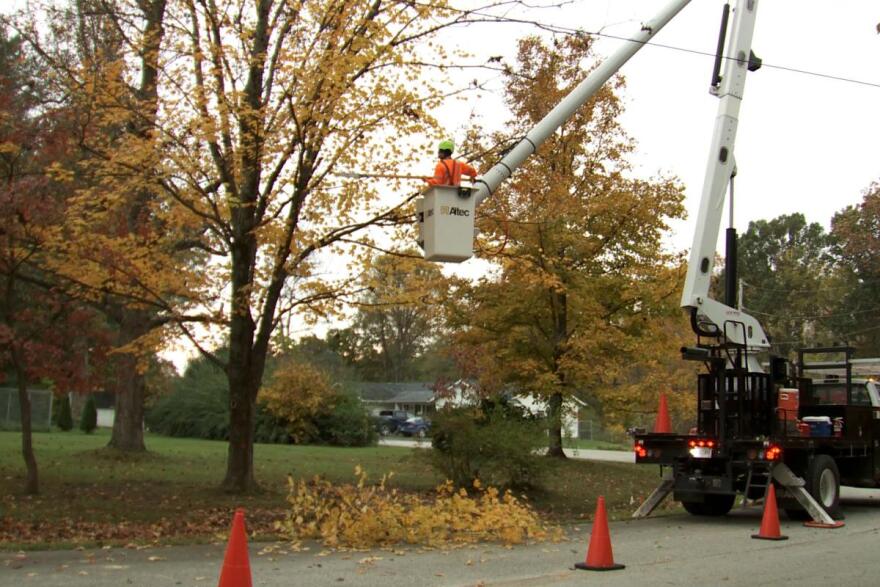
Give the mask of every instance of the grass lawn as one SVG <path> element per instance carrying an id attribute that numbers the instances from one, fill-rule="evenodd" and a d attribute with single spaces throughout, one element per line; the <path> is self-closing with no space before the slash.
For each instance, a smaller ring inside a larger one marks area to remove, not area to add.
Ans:
<path id="1" fill-rule="evenodd" d="M 335 482 L 352 482 L 354 466 L 362 465 L 374 480 L 389 471 L 395 471 L 394 484 L 404 491 L 428 492 L 441 480 L 427 463 L 423 450 L 393 447 L 343 448 L 317 446 L 255 445 L 255 471 L 264 491 L 254 496 L 231 496 L 218 489 L 225 471 L 227 444 L 223 442 L 147 436 L 148 453 L 131 458 L 104 448 L 110 436 L 106 431 L 91 435 L 75 432 L 34 433 L 35 450 L 39 468 L 41 495 L 34 497 L 23 496 L 24 466 L 20 451 L 20 432 L 0 432 L 0 549 L 66 547 L 72 544 L 168 543 L 210 540 L 227 530 L 233 508 L 243 507 L 247 510 L 249 529 L 259 537 L 273 538 L 273 523 L 285 515 L 286 476 L 305 477 L 320 475 Z M 530 491 L 528 497 L 537 509 L 556 522 L 592 516 L 597 495 L 605 495 L 610 517 L 627 517 L 657 483 L 657 470 L 652 467 L 568 460 L 551 462 L 543 487 Z"/>

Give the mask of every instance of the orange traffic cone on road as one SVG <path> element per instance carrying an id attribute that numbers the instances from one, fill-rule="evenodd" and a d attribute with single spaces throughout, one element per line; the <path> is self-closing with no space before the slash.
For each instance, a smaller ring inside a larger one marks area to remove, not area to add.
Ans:
<path id="1" fill-rule="evenodd" d="M 776 499 L 775 486 L 771 483 L 765 500 L 762 521 L 759 533 L 752 535 L 752 538 L 768 540 L 784 540 L 789 537 L 781 535 Z"/>
<path id="2" fill-rule="evenodd" d="M 243 509 L 238 509 L 235 513 L 221 572 L 218 587 L 252 587 L 252 583 L 250 567 Z"/>
<path id="3" fill-rule="evenodd" d="M 661 392 L 659 399 L 659 406 L 654 428 L 653 433 L 671 433 L 671 426 L 666 395 Z"/>
<path id="4" fill-rule="evenodd" d="M 585 562 L 575 564 L 576 569 L 587 570 L 604 571 L 621 569 L 625 568 L 624 565 L 614 563 L 606 513 L 604 497 L 600 496 L 598 500 L 589 544 Z"/>

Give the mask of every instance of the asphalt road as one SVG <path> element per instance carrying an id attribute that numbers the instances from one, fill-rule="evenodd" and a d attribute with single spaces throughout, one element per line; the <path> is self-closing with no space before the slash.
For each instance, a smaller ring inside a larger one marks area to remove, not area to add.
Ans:
<path id="1" fill-rule="evenodd" d="M 316 545 L 303 552 L 290 553 L 285 545 L 251 544 L 251 564 L 254 587 L 357 585 L 383 587 L 420 585 L 443 586 L 503 586 L 507 587 L 589 585 L 752 586 L 789 584 L 801 586 L 826 585 L 868 586 L 880 584 L 880 491 L 845 490 L 846 527 L 833 530 L 811 529 L 785 519 L 781 520 L 782 532 L 790 538 L 780 542 L 754 540 L 749 537 L 759 529 L 761 513 L 758 509 L 738 510 L 721 519 L 697 518 L 682 514 L 643 520 L 611 523 L 610 531 L 615 561 L 627 565 L 623 570 L 608 572 L 575 571 L 572 564 L 584 560 L 591 526 L 571 527 L 568 542 L 509 548 L 485 545 L 448 551 L 422 551 L 410 548 L 393 551 L 325 553 Z M 220 544 L 212 546 L 178 547 L 138 550 L 123 549 L 14 553 L 0 554 L 0 585 L 57 587 L 178 586 L 204 586 L 217 584 L 224 546 Z"/>

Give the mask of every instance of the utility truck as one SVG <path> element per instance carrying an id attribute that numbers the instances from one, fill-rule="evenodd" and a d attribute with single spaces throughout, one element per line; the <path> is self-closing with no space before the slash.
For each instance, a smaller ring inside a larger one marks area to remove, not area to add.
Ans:
<path id="1" fill-rule="evenodd" d="M 762 497 L 771 483 L 777 484 L 780 501 L 790 516 L 812 518 L 813 523 L 835 527 L 841 484 L 875 487 L 880 485 L 880 402 L 874 382 L 852 379 L 853 348 L 804 348 L 794 366 L 782 358 L 772 358 L 766 373 L 759 359 L 770 350 L 770 340 L 757 319 L 734 307 L 736 278 L 736 232 L 733 226 L 733 186 L 737 168 L 733 150 L 747 73 L 759 69 L 762 61 L 750 50 L 759 0 L 736 0 L 733 9 L 724 5 L 710 92 L 719 99 L 681 305 L 689 313 L 697 344 L 682 349 L 682 359 L 704 362 L 706 370 L 697 380 L 697 423 L 689 434 L 656 433 L 635 435 L 636 462 L 660 465 L 661 483 L 633 516 L 645 517 L 670 493 L 693 515 L 724 515 L 732 508 L 739 493 L 749 499 Z M 460 262 L 472 256 L 475 207 L 488 197 L 629 59 L 690 2 L 682 0 L 672 2 L 615 53 L 603 62 L 496 164 L 471 187 L 432 186 L 416 202 L 420 243 L 428 260 Z M 726 233 L 725 302 L 709 296 L 717 242 L 729 190 L 730 226 Z M 809 370 L 834 368 L 844 375 L 813 380 L 806 375 Z"/>

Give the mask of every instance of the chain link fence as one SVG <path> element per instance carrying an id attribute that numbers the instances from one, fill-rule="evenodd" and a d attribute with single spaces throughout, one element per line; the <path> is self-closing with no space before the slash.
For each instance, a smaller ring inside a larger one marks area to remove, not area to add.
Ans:
<path id="1" fill-rule="evenodd" d="M 43 389 L 35 389 L 28 392 L 31 404 L 31 410 L 32 430 L 37 431 L 49 431 L 51 427 L 52 407 L 52 391 Z M 0 387 L 0 429 L 7 430 L 19 430 L 21 426 L 21 412 L 17 389 L 4 387 Z"/>

